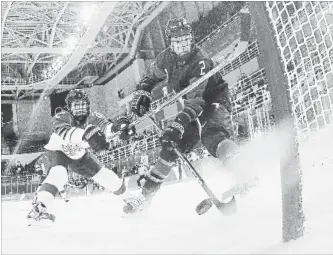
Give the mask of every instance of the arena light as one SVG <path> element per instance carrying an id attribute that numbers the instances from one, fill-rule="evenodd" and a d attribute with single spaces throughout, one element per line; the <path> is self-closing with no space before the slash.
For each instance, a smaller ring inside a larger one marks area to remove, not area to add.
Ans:
<path id="1" fill-rule="evenodd" d="M 59 70 L 63 64 L 63 59 L 62 61 L 61 57 L 57 57 L 52 64 L 53 69 Z"/>
<path id="2" fill-rule="evenodd" d="M 83 36 L 92 17 L 97 13 L 98 5 L 94 3 L 84 3 L 79 13 L 78 22 L 73 24 L 75 33 L 75 35 L 72 35 L 64 41 L 64 49 L 62 52 L 62 56 L 55 58 L 49 67 L 42 71 L 42 77 L 46 79 L 51 78 L 58 72 L 67 61 L 72 53 L 73 53 L 79 42 L 82 36 Z"/>
<path id="3" fill-rule="evenodd" d="M 94 14 L 96 14 L 97 10 L 97 5 L 94 3 L 85 3 L 80 12 L 79 16 L 79 20 L 83 22 L 84 24 L 88 24 L 89 20 L 90 21 Z"/>
<path id="4" fill-rule="evenodd" d="M 79 41 L 79 39 L 77 37 L 71 36 L 66 40 L 65 44 L 65 48 L 63 52 L 64 55 L 68 55 L 72 53 L 77 45 Z"/>

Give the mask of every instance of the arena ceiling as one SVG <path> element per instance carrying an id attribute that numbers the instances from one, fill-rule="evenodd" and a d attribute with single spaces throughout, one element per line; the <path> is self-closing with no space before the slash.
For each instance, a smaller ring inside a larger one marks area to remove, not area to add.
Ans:
<path id="1" fill-rule="evenodd" d="M 10 1 L 1 1 L 1 67 L 2 71 L 1 86 L 2 98 L 20 99 L 42 90 L 65 89 L 75 86 L 84 79 L 95 79 L 102 76 L 121 59 L 129 55 L 134 56 L 145 26 L 167 6 L 168 2 L 151 1 L 147 2 L 134 2 L 130 1 L 120 2 L 60 2 L 46 1 L 42 2 Z"/>

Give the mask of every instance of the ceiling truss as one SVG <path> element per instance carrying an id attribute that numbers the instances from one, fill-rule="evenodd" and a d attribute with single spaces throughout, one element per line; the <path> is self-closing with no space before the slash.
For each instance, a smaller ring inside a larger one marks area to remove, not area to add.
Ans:
<path id="1" fill-rule="evenodd" d="M 15 1 L 11 2 L 1 1 L 2 18 L 1 43 L 2 50 L 1 59 L 2 78 L 1 85 L 2 97 L 11 97 L 8 95 L 18 95 L 17 91 L 22 91 L 20 98 L 31 95 L 33 91 L 38 91 L 42 89 L 52 89 L 67 86 L 68 90 L 86 75 L 98 75 L 98 71 L 108 70 L 109 67 L 115 65 L 116 61 L 124 54 L 128 55 L 131 50 L 136 35 L 137 29 L 162 2 L 155 1 L 143 2 L 113 2 L 113 7 L 106 10 L 105 6 L 109 2 L 56 2 L 52 1 L 36 2 Z M 42 73 L 53 65 L 57 59 L 66 59 L 61 68 L 51 77 L 43 78 Z M 86 23 L 84 19 L 92 13 L 82 14 L 83 9 L 95 10 L 95 15 L 99 18 L 95 21 Z M 74 47 L 68 46 L 73 38 L 75 42 Z M 99 24 L 93 28 L 98 31 L 90 31 L 95 22 Z M 101 13 L 104 13 L 105 20 L 100 21 Z M 87 33 L 90 33 L 89 43 L 87 46 Z M 72 60 L 75 55 L 76 61 Z M 85 42 L 81 41 L 85 37 Z M 68 49 L 72 49 L 68 54 Z"/>

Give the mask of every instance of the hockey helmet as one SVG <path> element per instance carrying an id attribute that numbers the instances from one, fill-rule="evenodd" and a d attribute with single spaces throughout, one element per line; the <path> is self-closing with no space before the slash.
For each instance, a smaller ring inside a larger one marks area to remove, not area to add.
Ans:
<path id="1" fill-rule="evenodd" d="M 84 90 L 80 89 L 72 89 L 68 94 L 65 99 L 68 111 L 72 114 L 74 118 L 78 120 L 82 120 L 86 118 L 89 115 L 90 111 L 90 102 L 88 98 L 87 94 Z"/>
<path id="2" fill-rule="evenodd" d="M 193 45 L 194 42 L 192 34 L 192 29 L 185 19 L 181 17 L 181 18 L 170 19 L 167 24 L 165 31 L 166 36 L 170 45 L 170 47 L 178 56 L 183 57 L 187 55 L 191 52 Z"/>

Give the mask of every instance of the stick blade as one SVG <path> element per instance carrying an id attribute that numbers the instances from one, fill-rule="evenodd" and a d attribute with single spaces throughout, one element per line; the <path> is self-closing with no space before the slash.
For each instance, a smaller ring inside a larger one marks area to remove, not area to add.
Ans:
<path id="1" fill-rule="evenodd" d="M 219 206 L 217 206 L 218 211 L 223 215 L 225 216 L 229 216 L 234 215 L 237 211 L 237 205 L 235 197 L 233 195 L 228 202 L 220 202 Z M 196 209 L 197 214 L 200 215 L 204 214 L 208 211 L 209 211 L 213 204 L 212 200 L 209 198 L 202 200 L 197 206 Z"/>
<path id="2" fill-rule="evenodd" d="M 230 201 L 221 203 L 221 207 L 220 205 L 218 209 L 224 216 L 229 216 L 234 215 L 237 211 L 237 205 L 236 201 L 235 196 L 233 196 Z"/>

